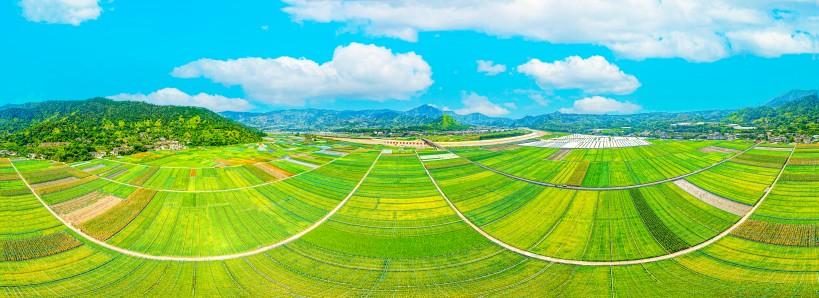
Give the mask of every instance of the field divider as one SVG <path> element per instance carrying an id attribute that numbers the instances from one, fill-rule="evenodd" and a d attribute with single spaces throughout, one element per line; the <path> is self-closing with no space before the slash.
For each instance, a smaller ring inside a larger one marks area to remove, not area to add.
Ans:
<path id="1" fill-rule="evenodd" d="M 475 165 L 492 172 L 514 179 L 537 185 L 556 188 L 578 190 L 594 190 L 598 191 L 615 190 L 622 190 L 657 185 L 682 179 L 705 171 L 729 161 L 757 147 L 758 143 L 728 158 L 708 166 L 686 174 L 658 181 L 641 184 L 624 186 L 604 187 L 589 187 L 565 185 L 560 185 L 552 183 L 548 183 L 529 179 L 501 171 L 484 165 L 459 155 L 444 147 L 442 147 L 433 142 L 423 139 L 437 149 L 442 150 L 455 155 Z"/>
<path id="2" fill-rule="evenodd" d="M 475 230 L 489 240 L 502 247 L 516 253 L 532 258 L 550 262 L 572 265 L 591 266 L 618 266 L 635 265 L 656 262 L 670 259 L 691 253 L 699 250 L 718 241 L 731 233 L 748 219 L 764 201 L 774 188 L 782 175 L 793 154 L 794 150 L 792 150 L 785 163 L 784 163 L 777 176 L 760 200 L 739 220 L 730 227 L 721 233 L 697 245 L 673 253 L 655 257 L 641 259 L 617 261 L 587 261 L 557 258 L 538 254 L 510 245 L 492 236 L 476 225 L 465 216 L 449 199 L 432 176 L 428 169 L 424 167 L 427 174 L 440 194 L 461 219 L 463 220 Z"/>
<path id="3" fill-rule="evenodd" d="M 318 227 L 325 222 L 346 204 L 347 201 L 354 195 L 373 169 L 382 155 L 379 153 L 375 160 L 361 179 L 345 198 L 333 209 L 322 218 L 304 230 L 276 243 L 250 251 L 233 254 L 216 256 L 194 257 L 157 256 L 133 251 L 114 246 L 90 236 L 68 222 L 57 214 L 33 189 L 29 183 L 23 176 L 16 167 L 13 162 L 11 163 L 16 173 L 42 205 L 55 217 L 67 227 L 87 240 L 110 250 L 129 256 L 146 259 L 164 261 L 192 262 L 215 261 L 220 261 L 241 258 L 259 254 L 272 249 L 282 246 L 298 239 Z"/>
<path id="4" fill-rule="evenodd" d="M 311 169 L 285 178 L 262 183 L 260 184 L 228 189 L 210 190 L 180 190 L 162 189 L 142 186 L 118 181 L 106 177 L 94 175 L 103 180 L 121 185 L 155 190 L 162 192 L 177 193 L 212 193 L 227 192 L 255 188 L 264 186 L 283 181 L 300 176 L 324 167 L 342 158 L 343 157 L 338 157 L 330 161 L 317 167 Z M 203 169 L 201 168 L 182 168 L 185 169 Z M 175 168 L 173 167 L 159 167 L 162 168 Z M 139 165 L 143 167 L 147 165 Z"/>

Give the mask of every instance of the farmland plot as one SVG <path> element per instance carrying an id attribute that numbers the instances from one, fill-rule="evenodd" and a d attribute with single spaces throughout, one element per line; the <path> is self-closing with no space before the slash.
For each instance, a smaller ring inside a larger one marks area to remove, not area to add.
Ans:
<path id="1" fill-rule="evenodd" d="M 540 186 L 526 183 L 490 172 L 472 164 L 448 167 L 434 167 L 430 171 L 445 193 L 470 220 L 492 236 L 510 245 L 546 256 L 576 260 L 600 261 L 633 260 L 660 256 L 690 247 L 716 236 L 737 221 L 739 217 L 702 202 L 670 183 L 637 189 L 606 191 L 573 190 Z"/>
<path id="2" fill-rule="evenodd" d="M 457 158 L 422 162 L 413 155 L 382 155 L 360 187 L 331 219 L 297 240 L 262 253 L 224 261 L 156 261 L 124 255 L 87 242 L 61 225 L 29 191 L 8 160 L 0 160 L 0 251 L 0 296 L 78 296 L 82 297 L 137 296 L 479 296 L 532 297 L 572 296 L 595 297 L 814 296 L 818 291 L 819 248 L 816 244 L 816 169 L 812 168 L 814 149 L 800 146 L 794 155 L 801 160 L 787 165 L 785 173 L 752 217 L 726 237 L 699 250 L 666 260 L 634 265 L 581 266 L 541 261 L 504 249 L 478 234 L 456 216 L 427 176 L 424 165 L 465 217 L 496 238 L 524 249 L 584 260 L 634 260 L 698 244 L 733 225 L 739 217 L 711 206 L 670 183 L 628 190 L 606 191 L 572 190 L 540 186 L 504 177 Z M 378 151 L 357 152 L 301 175 L 250 189 L 215 193 L 158 191 L 139 215 L 107 241 L 136 250 L 175 255 L 212 255 L 234 251 L 234 245 L 255 246 L 241 241 L 273 241 L 301 227 L 297 221 L 273 222 L 293 214 L 309 223 L 339 204 L 344 189 L 352 189 L 375 159 Z M 103 201 L 110 194 L 124 199 L 108 211 L 149 190 L 111 183 L 96 187 L 75 187 L 44 195 L 58 214 L 68 214 Z M 768 177 L 763 165 L 732 163 L 719 171 L 726 176 L 762 175 L 753 179 Z M 47 173 L 61 163 L 14 161 L 25 177 L 48 177 Z M 89 164 L 74 167 L 92 176 L 107 168 Z M 611 152 L 596 152 L 595 159 L 614 159 Z M 206 174 L 197 170 L 179 174 L 197 178 Z M 597 160 L 573 160 L 590 162 L 587 181 Z M 63 173 L 49 178 L 45 182 L 67 178 Z M 610 174 L 623 174 L 617 167 L 608 167 Z M 675 143 L 663 145 L 673 152 Z"/>
<path id="3" fill-rule="evenodd" d="M 349 155 L 314 172 L 271 184 L 245 189 L 216 192 L 192 192 L 188 193 L 159 191 L 137 216 L 106 242 L 116 246 L 154 255 L 181 256 L 214 256 L 249 251 L 284 239 L 303 230 L 321 218 L 350 192 L 375 158 L 375 152 L 361 152 Z"/>
<path id="4" fill-rule="evenodd" d="M 695 142 L 663 141 L 657 140 L 650 146 L 598 149 L 577 149 L 560 152 L 560 158 L 550 158 L 558 153 L 556 149 L 519 147 L 500 151 L 470 148 L 456 148 L 452 151 L 463 157 L 493 169 L 528 179 L 554 184 L 581 185 L 587 187 L 602 187 L 625 186 L 655 182 L 684 175 L 717 163 L 736 154 L 740 149 L 745 150 L 752 144 L 747 142 L 719 142 L 711 141 Z M 710 150 L 700 150 L 707 147 Z"/>

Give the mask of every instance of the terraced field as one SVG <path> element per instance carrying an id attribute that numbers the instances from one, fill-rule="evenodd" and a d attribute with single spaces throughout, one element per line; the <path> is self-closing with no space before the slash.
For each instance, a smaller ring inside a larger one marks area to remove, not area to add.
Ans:
<path id="1" fill-rule="evenodd" d="M 235 179 L 253 171 L 241 165 L 219 167 L 186 155 L 212 158 L 201 152 L 156 153 L 178 163 L 167 167 L 132 157 L 128 160 L 103 160 L 71 165 L 42 161 L 0 159 L 0 296 L 20 297 L 43 296 L 579 296 L 814 296 L 819 290 L 819 170 L 819 147 L 801 145 L 783 150 L 759 149 L 727 153 L 700 149 L 712 146 L 742 151 L 751 145 L 703 141 L 703 148 L 669 141 L 663 148 L 687 147 L 682 154 L 704 156 L 702 166 L 735 155 L 731 160 L 686 177 L 678 177 L 662 183 L 619 189 L 575 189 L 538 184 L 500 174 L 441 151 L 384 151 L 361 148 L 319 148 L 289 140 L 276 146 L 300 147 L 304 154 L 334 156 L 314 167 L 270 180 Z M 187 189 L 147 181 L 188 179 L 206 169 L 215 173 L 216 186 Z M 158 168 L 145 182 L 105 177 L 106 169 L 127 167 Z M 271 152 L 253 150 L 231 157 L 269 164 L 278 163 L 299 165 Z M 584 183 L 597 161 L 578 159 L 574 151 L 562 157 L 576 163 L 588 162 Z M 653 164 L 673 161 L 672 156 L 642 161 Z M 595 152 L 613 159 L 599 162 L 614 164 L 615 152 Z"/>

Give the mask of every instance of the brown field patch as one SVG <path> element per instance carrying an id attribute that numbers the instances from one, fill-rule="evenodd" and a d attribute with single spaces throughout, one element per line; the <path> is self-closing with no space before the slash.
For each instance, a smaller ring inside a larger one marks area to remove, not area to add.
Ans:
<path id="1" fill-rule="evenodd" d="M 127 169 L 123 168 L 106 176 L 107 179 L 112 179 L 118 176 L 127 171 Z"/>
<path id="2" fill-rule="evenodd" d="M 729 154 L 732 153 L 737 153 L 741 151 L 739 150 L 726 148 L 715 146 L 710 146 L 698 149 L 698 151 L 705 153 L 717 152 Z"/>
<path id="3" fill-rule="evenodd" d="M 36 189 L 40 189 L 60 184 L 72 182 L 78 180 L 78 178 L 76 177 L 71 176 L 69 177 L 63 178 L 35 184 L 32 185 L 32 188 Z"/>
<path id="4" fill-rule="evenodd" d="M 546 158 L 547 160 L 554 161 L 560 161 L 573 151 L 571 150 L 573 149 L 561 149 Z"/>
<path id="5" fill-rule="evenodd" d="M 293 174 L 287 171 L 270 164 L 266 163 L 257 163 L 253 165 L 269 174 L 277 178 L 278 179 L 283 179 L 288 177 L 293 176 Z"/>
<path id="6" fill-rule="evenodd" d="M 122 199 L 111 195 L 109 195 L 89 205 L 69 213 L 64 216 L 65 219 L 75 225 L 81 224 L 107 211 L 123 201 Z"/>
<path id="7" fill-rule="evenodd" d="M 66 214 L 72 212 L 89 205 L 92 204 L 105 196 L 105 194 L 99 193 L 97 190 L 82 196 L 52 205 L 52 209 L 56 212 L 60 214 Z"/>
<path id="8" fill-rule="evenodd" d="M 105 165 L 100 164 L 88 168 L 82 169 L 83 171 L 87 172 L 91 172 L 105 167 Z"/>
<path id="9" fill-rule="evenodd" d="M 518 146 L 516 145 L 507 145 L 505 146 L 500 146 L 488 148 L 486 149 L 493 152 L 496 152 L 513 149 L 518 148 Z"/>

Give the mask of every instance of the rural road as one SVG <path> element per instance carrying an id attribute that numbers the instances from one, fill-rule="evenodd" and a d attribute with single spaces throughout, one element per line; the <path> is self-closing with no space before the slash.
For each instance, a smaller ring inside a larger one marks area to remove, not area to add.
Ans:
<path id="1" fill-rule="evenodd" d="M 289 243 L 296 240 L 318 227 L 325 222 L 339 210 L 352 197 L 368 176 L 381 156 L 380 153 L 365 174 L 351 191 L 338 205 L 322 218 L 306 229 L 283 240 L 254 250 L 240 253 L 216 256 L 196 257 L 159 256 L 132 251 L 111 245 L 88 235 L 78 228 L 72 225 L 57 214 L 34 190 L 12 162 L 12 166 L 17 174 L 29 189 L 45 208 L 55 217 L 74 232 L 86 239 L 98 245 L 122 254 L 145 259 L 167 261 L 192 262 L 219 261 L 246 257 L 262 253 Z"/>
<path id="2" fill-rule="evenodd" d="M 752 149 L 756 148 L 759 144 L 755 144 L 747 149 L 719 162 L 683 175 L 662 180 L 648 183 L 625 186 L 607 187 L 589 187 L 577 186 L 561 185 L 532 180 L 497 170 L 461 156 L 451 151 L 432 142 L 427 141 L 439 149 L 455 155 L 473 164 L 490 171 L 510 178 L 542 186 L 576 190 L 594 190 L 598 191 L 609 190 L 621 190 L 651 186 L 671 182 L 697 174 L 722 164 Z"/>
<path id="3" fill-rule="evenodd" d="M 792 150 L 787 160 L 780 170 L 776 178 L 757 203 L 738 221 L 733 225 L 721 233 L 710 239 L 697 245 L 673 253 L 655 257 L 641 259 L 617 261 L 588 261 L 565 259 L 551 257 L 538 254 L 510 245 L 492 236 L 470 221 L 449 199 L 431 175 L 428 169 L 424 168 L 427 174 L 437 189 L 440 194 L 457 214 L 462 219 L 476 231 L 491 241 L 498 245 L 516 253 L 532 258 L 550 262 L 573 265 L 592 266 L 621 266 L 642 264 L 667 260 L 697 251 L 718 241 L 728 235 L 748 219 L 764 201 L 774 188 L 791 158 L 794 150 Z"/>

